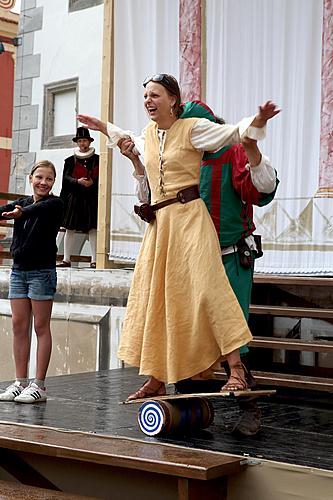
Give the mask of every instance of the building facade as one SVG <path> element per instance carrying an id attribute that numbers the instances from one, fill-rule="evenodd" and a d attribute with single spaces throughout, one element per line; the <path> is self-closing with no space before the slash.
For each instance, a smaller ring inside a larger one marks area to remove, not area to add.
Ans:
<path id="1" fill-rule="evenodd" d="M 98 115 L 100 110 L 101 52 L 103 20 L 103 0 L 59 0 L 52 2 L 41 0 L 23 0 L 21 6 L 19 35 L 23 43 L 18 49 L 14 104 L 12 173 L 10 181 L 10 190 L 23 193 L 28 192 L 27 176 L 34 162 L 41 159 L 48 159 L 54 163 L 58 172 L 55 192 L 59 192 L 64 159 L 72 154 L 74 144 L 71 139 L 75 135 L 77 124 L 76 115 L 83 107 L 83 102 L 87 113 Z M 98 151 L 98 134 L 95 143 Z"/>
<path id="2" fill-rule="evenodd" d="M 14 13 L 9 10 L 2 7 L 0 2 L 0 42 L 1 40 L 0 67 L 1 82 L 0 89 L 0 162 L 1 167 L 0 184 L 0 192 L 7 192 L 9 180 L 12 143 L 13 98 L 14 90 L 14 84 L 16 49 L 15 45 L 18 29 L 19 15 Z"/>

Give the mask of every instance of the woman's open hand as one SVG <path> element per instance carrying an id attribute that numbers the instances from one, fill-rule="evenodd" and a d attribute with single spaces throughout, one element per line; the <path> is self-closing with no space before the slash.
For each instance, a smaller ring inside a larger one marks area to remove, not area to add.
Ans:
<path id="1" fill-rule="evenodd" d="M 281 111 L 275 103 L 271 101 L 267 101 L 267 102 L 260 106 L 259 106 L 257 115 L 252 123 L 253 126 L 260 128 L 264 127 L 269 119 L 270 119 L 277 115 Z"/>
<path id="2" fill-rule="evenodd" d="M 22 214 L 22 207 L 19 205 L 15 205 L 15 209 L 9 212 L 4 212 L 3 211 L 2 216 L 8 219 L 18 219 Z"/>
<path id="3" fill-rule="evenodd" d="M 106 123 L 103 122 L 97 118 L 89 115 L 80 114 L 76 116 L 78 117 L 77 118 L 85 127 L 90 129 L 99 131 L 106 135 L 107 135 L 107 128 Z"/>

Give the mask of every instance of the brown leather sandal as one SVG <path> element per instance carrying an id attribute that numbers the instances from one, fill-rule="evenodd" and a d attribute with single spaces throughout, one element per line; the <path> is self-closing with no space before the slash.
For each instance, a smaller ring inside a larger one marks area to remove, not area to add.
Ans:
<path id="1" fill-rule="evenodd" d="M 245 375 L 246 369 L 241 362 L 231 367 L 230 366 L 231 372 L 229 378 L 226 384 L 222 387 L 221 391 L 228 391 L 235 392 L 244 390 L 249 391 L 251 390 L 248 385 L 246 381 Z"/>
<path id="2" fill-rule="evenodd" d="M 65 261 L 60 262 L 62 263 L 58 263 L 57 262 L 56 267 L 61 268 L 70 268 L 71 266 L 71 262 Z"/>
<path id="3" fill-rule="evenodd" d="M 136 392 L 128 396 L 127 400 L 133 400 L 137 399 L 148 398 L 156 396 L 162 396 L 166 394 L 166 391 L 164 382 L 159 382 L 157 386 L 156 387 L 152 387 L 149 385 L 153 382 L 149 378 Z"/>

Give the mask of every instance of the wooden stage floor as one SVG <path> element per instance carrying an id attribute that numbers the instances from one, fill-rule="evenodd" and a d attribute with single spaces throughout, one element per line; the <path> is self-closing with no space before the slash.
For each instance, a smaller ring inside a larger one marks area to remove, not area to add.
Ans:
<path id="1" fill-rule="evenodd" d="M 122 406 L 117 403 L 142 384 L 143 378 L 136 375 L 137 371 L 133 369 L 114 370 L 54 377 L 48 378 L 48 390 L 49 398 L 47 402 L 30 405 L 0 402 L 0 422 L 9 422 L 100 434 L 104 435 L 138 439 L 147 442 L 169 443 L 194 448 L 268 460 L 329 470 L 333 471 L 333 405 L 331 395 L 324 396 L 313 393 L 298 395 L 294 391 L 291 396 L 285 393 L 258 401 L 262 412 L 262 430 L 254 437 L 237 437 L 226 432 L 226 425 L 236 418 L 238 411 L 238 403 L 228 400 L 218 399 L 214 400 L 215 414 L 214 424 L 207 429 L 185 436 L 152 438 L 143 434 L 138 427 L 136 420 L 138 405 L 130 405 Z M 7 383 L 1 383 L 1 387 L 5 387 Z"/>

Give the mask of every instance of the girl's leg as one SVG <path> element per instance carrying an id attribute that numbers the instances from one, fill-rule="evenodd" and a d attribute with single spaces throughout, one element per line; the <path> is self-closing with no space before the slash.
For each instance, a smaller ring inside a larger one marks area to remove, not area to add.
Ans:
<path id="1" fill-rule="evenodd" d="M 88 234 L 90 246 L 91 248 L 91 264 L 96 263 L 96 252 L 97 234 L 97 230 L 95 229 L 91 229 Z"/>
<path id="2" fill-rule="evenodd" d="M 41 380 L 45 380 L 46 374 L 50 360 L 52 345 L 52 341 L 50 325 L 51 314 L 52 310 L 53 300 L 31 300 L 32 309 L 32 313 L 34 317 L 34 325 L 37 338 L 36 374 L 36 379 Z"/>
<path id="3" fill-rule="evenodd" d="M 65 235 L 64 238 L 64 259 L 63 257 L 64 262 L 70 263 L 71 261 L 71 257 L 74 244 L 75 235 L 75 231 L 73 230 L 66 229 Z"/>
<path id="4" fill-rule="evenodd" d="M 223 391 L 235 391 L 244 390 L 248 389 L 247 383 L 246 381 L 244 367 L 241 361 L 239 348 L 226 355 L 230 370 L 230 375 L 228 381 L 222 388 Z"/>
<path id="5" fill-rule="evenodd" d="M 30 338 L 31 306 L 31 301 L 27 298 L 10 299 L 12 314 L 13 338 L 13 350 L 16 374 L 17 379 L 26 379 L 27 377 L 28 364 L 30 349 Z"/>

